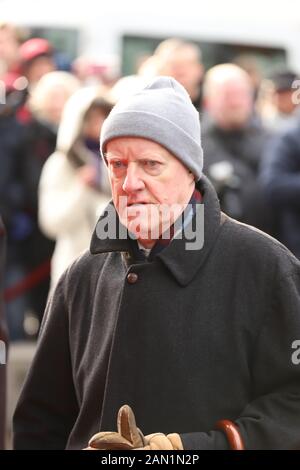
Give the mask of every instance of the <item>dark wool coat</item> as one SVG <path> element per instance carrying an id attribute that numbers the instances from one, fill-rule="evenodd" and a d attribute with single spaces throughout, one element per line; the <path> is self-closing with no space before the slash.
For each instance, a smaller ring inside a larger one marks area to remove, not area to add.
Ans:
<path id="1" fill-rule="evenodd" d="M 84 254 L 64 274 L 48 306 L 39 341 L 38 349 L 19 401 L 14 418 L 15 448 L 55 449 L 64 448 L 79 449 L 85 447 L 90 436 L 99 430 L 116 430 L 116 415 L 119 407 L 126 403 L 132 406 L 139 426 L 145 434 L 155 432 L 180 432 L 185 449 L 227 449 L 228 444 L 221 431 L 213 430 L 217 421 L 225 418 L 233 420 L 239 425 L 247 449 L 282 449 L 300 447 L 300 367 L 294 359 L 293 341 L 300 339 L 300 264 L 285 247 L 259 231 L 221 215 L 215 191 L 204 177 L 198 186 L 203 196 L 205 215 L 205 239 L 203 249 L 195 251 L 185 249 L 185 240 L 175 240 L 151 262 L 134 262 L 128 240 L 99 240 L 95 232 L 91 245 L 91 253 Z"/>

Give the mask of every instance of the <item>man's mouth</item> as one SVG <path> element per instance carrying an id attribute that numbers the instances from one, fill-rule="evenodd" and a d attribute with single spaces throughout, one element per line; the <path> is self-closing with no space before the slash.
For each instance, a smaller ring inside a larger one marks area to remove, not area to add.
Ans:
<path id="1" fill-rule="evenodd" d="M 133 203 L 129 203 L 128 202 L 127 207 L 131 207 L 136 206 L 149 204 L 146 202 L 135 202 Z"/>

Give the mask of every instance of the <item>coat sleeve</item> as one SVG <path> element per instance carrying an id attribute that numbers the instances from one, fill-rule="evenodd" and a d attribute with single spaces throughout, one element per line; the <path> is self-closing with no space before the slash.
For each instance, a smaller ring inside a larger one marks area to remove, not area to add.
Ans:
<path id="1" fill-rule="evenodd" d="M 69 435 L 78 414 L 78 406 L 73 381 L 69 343 L 68 320 L 64 297 L 64 275 L 61 279 L 54 293 L 47 306 L 39 338 L 37 350 L 18 402 L 14 416 L 14 449 L 64 449 Z"/>
<path id="2" fill-rule="evenodd" d="M 297 273 L 287 275 L 278 282 L 273 292 L 272 305 L 260 332 L 257 342 L 254 346 L 254 357 L 252 367 L 252 392 L 253 398 L 235 420 L 239 428 L 245 444 L 245 449 L 300 449 L 300 307 L 300 274 L 299 269 Z M 220 431 L 212 431 L 208 433 L 193 433 L 180 435 L 185 449 L 228 449 L 228 443 L 220 433 Z M 226 415 L 220 418 L 227 419 Z"/>

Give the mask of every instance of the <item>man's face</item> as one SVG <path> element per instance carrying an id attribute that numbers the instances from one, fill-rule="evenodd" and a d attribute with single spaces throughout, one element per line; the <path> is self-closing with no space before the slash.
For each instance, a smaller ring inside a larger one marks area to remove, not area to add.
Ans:
<path id="1" fill-rule="evenodd" d="M 224 129 L 236 129 L 243 128 L 247 123 L 252 113 L 253 105 L 252 91 L 249 83 L 241 78 L 233 78 L 221 83 L 216 83 L 214 90 L 207 99 L 207 107 L 209 112 L 217 124 Z"/>
<path id="2" fill-rule="evenodd" d="M 55 66 L 54 62 L 52 58 L 47 56 L 40 56 L 33 59 L 31 63 L 27 65 L 25 72 L 25 74 L 30 84 L 34 84 L 38 82 L 40 78 L 46 74 L 55 70 Z"/>
<path id="3" fill-rule="evenodd" d="M 46 94 L 45 92 L 43 107 L 43 114 L 46 119 L 51 123 L 56 124 L 54 125 L 59 125 L 63 109 L 66 102 L 70 96 L 70 94 L 64 86 L 58 85 L 52 87 Z"/>
<path id="4" fill-rule="evenodd" d="M 190 199 L 195 187 L 194 177 L 180 161 L 162 146 L 148 139 L 128 137 L 112 139 L 106 146 L 106 154 L 114 204 L 122 224 L 126 226 L 130 232 L 134 234 L 143 245 L 150 248 L 154 245 L 155 241 L 178 217 L 183 211 Z"/>
<path id="5" fill-rule="evenodd" d="M 293 89 L 289 90 L 286 90 L 275 93 L 274 98 L 274 102 L 276 107 L 280 113 L 284 114 L 289 115 L 293 113 L 296 107 L 296 103 L 293 103 L 293 99 L 292 99 L 294 91 Z"/>
<path id="6" fill-rule="evenodd" d="M 7 26 L 7 28 L 0 29 L 0 61 L 4 60 L 4 65 L 8 68 L 18 62 L 18 54 L 19 44 L 11 28 Z"/>
<path id="7" fill-rule="evenodd" d="M 90 109 L 85 117 L 83 126 L 83 130 L 84 136 L 89 138 L 97 142 L 98 142 L 99 136 L 99 132 L 106 117 L 104 111 L 98 108 L 92 108 L 94 109 Z"/>
<path id="8" fill-rule="evenodd" d="M 192 100 L 196 99 L 199 92 L 200 81 L 201 81 L 203 74 L 203 67 L 199 60 L 197 53 L 193 48 L 187 46 L 180 49 L 165 62 L 161 70 L 164 75 L 169 75 L 175 78 L 178 82 L 182 84 L 188 92 Z"/>

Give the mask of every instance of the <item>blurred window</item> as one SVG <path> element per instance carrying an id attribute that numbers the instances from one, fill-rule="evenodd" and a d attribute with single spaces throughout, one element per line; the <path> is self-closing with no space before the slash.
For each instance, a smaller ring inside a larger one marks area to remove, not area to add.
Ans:
<path id="1" fill-rule="evenodd" d="M 181 39 L 189 41 L 199 45 L 202 55 L 202 61 L 206 70 L 219 63 L 234 62 L 237 57 L 245 56 L 255 57 L 264 75 L 268 76 L 274 71 L 285 67 L 287 62 L 287 53 L 284 49 L 259 45 L 252 45 L 232 43 L 222 43 L 202 41 L 200 38 L 198 41 L 188 38 L 179 37 Z M 136 73 L 138 67 L 144 59 L 152 54 L 160 42 L 167 38 L 165 37 L 148 37 L 129 35 L 124 35 L 122 39 L 122 75 L 130 75 Z"/>

